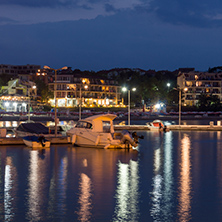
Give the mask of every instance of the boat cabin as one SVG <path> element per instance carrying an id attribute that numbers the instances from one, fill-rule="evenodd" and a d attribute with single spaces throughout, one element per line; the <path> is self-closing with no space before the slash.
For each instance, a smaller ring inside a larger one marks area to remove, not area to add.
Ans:
<path id="1" fill-rule="evenodd" d="M 90 129 L 93 131 L 91 132 L 109 133 L 114 133 L 113 120 L 114 119 L 116 118 L 116 115 L 110 114 L 106 114 L 108 115 L 98 115 L 89 117 L 83 120 L 79 120 L 76 125 L 75 127 L 77 128 L 81 128 Z"/>

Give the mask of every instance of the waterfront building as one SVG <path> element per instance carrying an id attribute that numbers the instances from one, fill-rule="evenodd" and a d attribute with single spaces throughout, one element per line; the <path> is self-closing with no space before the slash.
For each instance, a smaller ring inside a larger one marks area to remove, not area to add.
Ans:
<path id="1" fill-rule="evenodd" d="M 5 74 L 9 75 L 16 76 L 19 74 L 28 74 L 35 73 L 33 74 L 37 73 L 37 71 L 42 67 L 39 65 L 29 65 L 31 64 L 23 65 L 14 65 L 4 64 L 0 64 L 0 74 Z"/>
<path id="2" fill-rule="evenodd" d="M 183 99 L 183 105 L 187 105 L 192 106 L 197 105 L 197 103 L 201 94 L 216 95 L 222 102 L 222 73 L 215 73 L 203 72 L 191 71 L 189 72 L 179 72 L 177 79 L 177 83 L 179 88 L 183 91 L 184 96 Z M 182 90 L 185 89 L 186 88 L 187 90 Z"/>
<path id="3" fill-rule="evenodd" d="M 122 101 L 120 97 L 121 95 L 121 88 L 114 79 L 112 80 L 101 77 L 94 74 L 89 75 L 82 73 L 77 73 L 73 71 L 68 70 L 68 71 L 63 70 L 57 73 L 57 77 L 56 84 L 54 78 L 49 78 L 49 90 L 54 91 L 55 84 L 57 86 L 56 90 L 56 94 L 57 102 L 58 107 L 75 107 L 81 104 L 86 107 L 105 106 L 119 106 Z M 56 105 L 55 104 L 55 100 L 53 99 L 49 101 L 52 106 Z"/>
<path id="4" fill-rule="evenodd" d="M 7 86 L 2 86 L 1 91 L 0 102 L 1 108 L 8 112 L 27 112 L 28 105 L 30 101 L 31 100 L 35 99 L 37 95 L 37 91 L 36 84 L 33 82 L 27 80 L 15 79 L 10 81 L 9 81 Z"/>

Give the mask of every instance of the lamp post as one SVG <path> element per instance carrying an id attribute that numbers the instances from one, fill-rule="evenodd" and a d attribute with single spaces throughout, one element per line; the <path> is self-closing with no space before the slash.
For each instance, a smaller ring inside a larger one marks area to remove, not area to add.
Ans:
<path id="1" fill-rule="evenodd" d="M 125 87 L 124 88 L 123 86 L 122 91 L 126 92 L 128 90 L 128 125 L 130 125 L 130 89 L 128 89 Z M 136 88 L 132 88 L 132 91 L 136 91 Z"/>
<path id="2" fill-rule="evenodd" d="M 182 100 L 181 102 L 182 98 L 181 99 L 182 95 L 182 91 L 186 91 L 189 89 L 185 87 L 186 88 L 173 88 L 178 91 L 179 91 L 179 127 L 181 124 L 181 112 Z"/>
<path id="3" fill-rule="evenodd" d="M 83 84 L 81 84 L 80 87 L 80 98 L 79 111 L 79 120 L 81 120 L 81 114 L 82 100 L 82 93 L 81 89 Z M 88 89 L 88 85 L 84 85 L 84 88 L 87 89 Z"/>
<path id="4" fill-rule="evenodd" d="M 67 66 L 66 68 L 66 66 L 59 69 L 55 69 L 51 68 L 48 66 L 44 66 L 44 69 L 49 69 L 54 70 L 55 74 L 55 78 L 54 91 L 55 107 L 55 118 L 54 116 L 55 120 L 55 137 L 57 137 L 57 101 L 56 97 L 57 85 L 57 71 L 60 70 L 64 70 L 68 68 Z"/>
<path id="5" fill-rule="evenodd" d="M 30 122 L 30 92 L 28 87 L 27 86 L 28 94 L 29 101 L 28 104 L 28 122 Z M 35 85 L 30 88 L 32 89 L 36 89 L 36 86 Z"/>
<path id="6" fill-rule="evenodd" d="M 169 89 L 171 84 L 169 82 L 167 83 L 168 91 L 169 93 Z"/>
<path id="7" fill-rule="evenodd" d="M 181 91 L 183 90 L 179 89 L 179 127 L 181 124 L 181 93 L 182 95 Z"/>
<path id="8" fill-rule="evenodd" d="M 79 120 L 81 120 L 81 108 L 82 104 L 81 91 L 82 83 L 80 86 L 80 98 L 79 111 Z"/>

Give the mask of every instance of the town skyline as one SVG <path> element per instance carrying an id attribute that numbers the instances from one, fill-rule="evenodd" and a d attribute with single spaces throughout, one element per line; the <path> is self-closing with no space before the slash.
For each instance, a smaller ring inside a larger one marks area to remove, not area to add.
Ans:
<path id="1" fill-rule="evenodd" d="M 208 72 L 210 68 L 210 70 L 216 69 L 214 70 L 221 69 L 222 69 L 222 66 L 209 67 L 205 70 L 198 70 L 194 67 L 178 67 L 173 70 L 166 69 L 158 70 L 153 69 L 149 68 L 147 69 L 143 69 L 139 67 L 111 67 L 110 69 L 92 70 L 85 69 L 81 69 L 67 65 L 68 66 L 54 67 L 52 66 L 49 68 L 61 70 L 60 69 L 60 68 L 67 67 L 67 71 L 77 71 L 79 70 L 81 72 L 93 72 L 98 73 L 104 71 L 106 72 L 116 70 L 120 70 L 118 71 L 124 70 L 141 71 L 141 72 L 143 71 L 147 72 L 150 71 L 159 72 L 164 71 L 175 72 L 180 71 L 180 70 L 184 72 L 185 71 L 187 72 L 188 70 L 192 71 L 203 72 Z M 6 64 L 0 63 L 0 70 L 5 69 L 1 66 L 9 66 L 7 67 L 14 66 L 20 67 L 31 66 L 35 66 L 35 68 L 40 67 L 40 69 L 44 69 L 44 65 L 39 64 L 35 63 L 29 64 L 30 63 L 18 64 Z M 3 71 L 0 72 L 3 73 Z"/>

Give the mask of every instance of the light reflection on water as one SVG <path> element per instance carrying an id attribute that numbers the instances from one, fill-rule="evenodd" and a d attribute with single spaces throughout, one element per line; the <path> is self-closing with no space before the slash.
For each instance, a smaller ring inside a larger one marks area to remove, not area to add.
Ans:
<path id="1" fill-rule="evenodd" d="M 159 144 L 158 148 L 154 149 L 154 164 L 153 169 L 154 173 L 153 180 L 153 189 L 151 193 L 152 198 L 152 202 L 151 215 L 155 221 L 169 221 L 173 220 L 173 192 L 175 188 L 173 186 L 173 154 L 172 156 L 173 148 L 173 132 L 169 132 L 164 135 L 164 140 L 160 144 L 161 136 L 159 137 L 159 141 L 155 144 Z M 179 221 L 189 221 L 191 216 L 191 209 L 190 204 L 191 200 L 191 185 L 190 170 L 191 166 L 190 161 L 190 140 L 188 135 L 184 134 L 181 140 L 180 159 L 179 165 L 180 169 L 179 181 L 178 194 L 178 215 Z M 179 134 L 180 137 L 180 131 Z"/>
<path id="2" fill-rule="evenodd" d="M 173 182 L 173 176 L 172 169 L 173 165 L 172 154 L 172 136 L 173 136 L 172 132 L 167 132 L 169 133 L 164 134 L 164 138 L 162 134 L 158 133 L 159 134 L 158 141 L 156 141 L 156 147 L 154 147 L 153 170 L 154 174 L 153 179 L 153 191 L 151 192 L 152 200 L 151 216 L 157 221 L 166 220 L 170 220 L 171 216 L 172 204 L 171 202 L 173 197 L 172 195 L 173 186 L 172 188 Z"/>
<path id="3" fill-rule="evenodd" d="M 136 161 L 130 160 L 130 163 L 128 164 L 123 163 L 119 162 L 118 164 L 117 185 L 115 199 L 116 197 L 116 204 L 113 221 L 137 221 L 139 217 L 139 210 L 138 206 L 139 192 L 138 182 L 139 182 L 138 168 L 138 164 Z"/>
<path id="4" fill-rule="evenodd" d="M 15 198 L 17 190 L 17 173 L 15 168 L 13 165 L 12 159 L 11 157 L 7 157 L 6 160 L 5 173 L 5 177 L 4 196 L 4 206 L 5 216 L 4 220 L 7 221 L 13 221 L 15 208 L 16 208 L 15 199 L 17 198 Z"/>
<path id="5" fill-rule="evenodd" d="M 92 209 L 92 198 L 91 200 L 92 194 L 92 185 L 91 180 L 86 174 L 82 173 L 80 176 L 79 191 L 79 200 L 78 200 L 80 207 L 78 213 L 77 211 L 78 216 L 78 220 L 83 222 L 88 221 L 90 221 L 92 213 L 91 211 Z"/>
<path id="6" fill-rule="evenodd" d="M 190 154 L 191 144 L 189 136 L 186 134 L 184 134 L 182 139 L 181 137 L 181 151 L 180 157 L 181 155 L 180 172 L 179 185 L 178 189 L 179 197 L 178 213 L 179 221 L 190 221 L 191 217 L 191 175 L 190 171 L 191 169 Z"/>
<path id="7" fill-rule="evenodd" d="M 28 202 L 28 217 L 29 219 L 34 218 L 36 218 L 36 220 L 40 220 L 41 219 L 40 204 L 41 199 L 40 197 L 41 194 L 39 190 L 40 189 L 39 184 L 39 176 L 38 155 L 38 151 L 35 150 L 30 153 L 30 163 L 29 182 L 29 187 L 28 191 L 29 195 Z"/>
<path id="8" fill-rule="evenodd" d="M 41 150 L 32 150 L 24 146 L 0 147 L 0 221 L 222 221 L 222 215 L 221 211 L 222 203 L 222 143 L 221 132 L 188 132 L 141 132 L 146 138 L 140 142 L 138 151 L 118 150 L 108 150 L 84 148 L 75 148 L 70 145 L 63 145 L 53 146 L 49 149 Z"/>
<path id="9" fill-rule="evenodd" d="M 173 197 L 173 189 L 174 191 L 173 182 L 173 158 L 172 154 L 173 150 L 173 133 L 171 132 L 165 134 L 165 138 L 164 155 L 164 179 L 165 183 L 163 196 L 164 202 L 165 203 L 163 207 L 163 217 L 166 219 L 170 220 L 172 219 L 173 203 L 172 205 Z"/>

